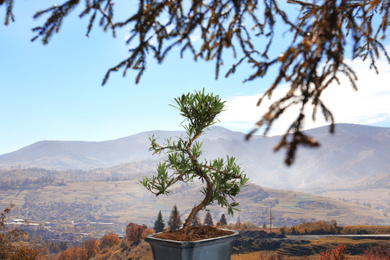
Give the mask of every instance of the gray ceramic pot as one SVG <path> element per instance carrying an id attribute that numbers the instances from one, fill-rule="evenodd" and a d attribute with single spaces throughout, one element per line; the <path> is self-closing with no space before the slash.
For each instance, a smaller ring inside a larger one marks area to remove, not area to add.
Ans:
<path id="1" fill-rule="evenodd" d="M 232 247 L 234 243 L 240 235 L 238 231 L 233 231 L 234 233 L 230 235 L 214 238 L 195 241 L 177 241 L 161 239 L 152 237 L 157 234 L 148 235 L 145 239 L 151 246 L 152 248 L 154 260 L 209 260 L 231 260 Z"/>

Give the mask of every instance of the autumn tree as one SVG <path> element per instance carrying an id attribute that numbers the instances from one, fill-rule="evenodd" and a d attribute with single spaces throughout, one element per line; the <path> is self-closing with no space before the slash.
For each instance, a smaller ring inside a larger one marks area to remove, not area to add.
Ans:
<path id="1" fill-rule="evenodd" d="M 291 228 L 291 233 L 292 235 L 296 235 L 300 234 L 300 233 L 297 227 L 293 226 Z"/>
<path id="2" fill-rule="evenodd" d="M 126 228 L 126 238 L 129 243 L 129 245 L 139 242 L 142 237 L 144 229 L 141 225 L 136 224 L 132 222 L 128 224 Z"/>
<path id="3" fill-rule="evenodd" d="M 330 249 L 326 250 L 326 252 L 321 252 L 320 255 L 320 259 L 323 260 L 347 260 L 351 254 L 347 254 L 346 251 L 347 251 L 347 247 L 343 244 L 339 244 L 337 247 L 332 250 Z"/>
<path id="4" fill-rule="evenodd" d="M 98 240 L 96 239 L 89 239 L 91 240 L 84 241 L 81 246 L 81 247 L 86 249 L 88 259 L 92 258 L 93 257 L 99 252 L 100 248 L 100 244 Z"/>
<path id="5" fill-rule="evenodd" d="M 80 260 L 85 260 L 89 259 L 87 255 L 87 252 L 85 248 L 81 248 L 77 246 L 69 248 L 68 249 L 58 254 L 55 259 L 58 260 L 71 260 L 75 259 Z"/>
<path id="6" fill-rule="evenodd" d="M 113 233 L 108 233 L 100 239 L 100 246 L 99 244 L 100 249 L 109 248 L 110 248 L 119 244 L 121 241 L 117 235 Z"/>
<path id="7" fill-rule="evenodd" d="M 163 232 L 165 228 L 165 224 L 162 216 L 161 209 L 158 214 L 157 218 L 154 223 L 154 228 L 153 228 L 155 232 Z"/>
<path id="8" fill-rule="evenodd" d="M 23 246 L 20 242 L 22 237 L 27 233 L 20 229 L 15 229 L 9 230 L 6 225 L 6 219 L 11 210 L 15 206 L 11 203 L 10 206 L 3 210 L 0 214 L 0 259 L 15 260 L 24 259 L 29 260 L 29 259 L 33 260 L 40 254 L 39 250 L 36 250 L 26 246 Z"/>
<path id="9" fill-rule="evenodd" d="M 283 234 L 283 235 L 287 233 L 288 228 L 284 226 L 285 227 L 281 227 L 280 229 L 280 233 Z"/>
<path id="10" fill-rule="evenodd" d="M 143 239 L 147 236 L 151 234 L 155 233 L 154 229 L 149 228 L 145 225 L 143 226 L 143 230 L 142 234 L 141 239 Z"/>
<path id="11" fill-rule="evenodd" d="M 171 231 L 174 231 L 180 229 L 182 225 L 181 217 L 180 216 L 180 212 L 178 210 L 176 205 L 175 204 L 170 214 L 168 222 L 168 226 L 169 226 Z"/>
<path id="12" fill-rule="evenodd" d="M 320 221 L 309 223 L 304 221 L 303 223 L 297 226 L 292 226 L 290 230 L 290 233 L 295 234 L 299 233 L 316 234 L 336 234 L 340 233 L 343 228 L 338 226 L 336 221 L 334 220 L 327 222 L 322 220 L 318 220 Z"/>
<path id="13" fill-rule="evenodd" d="M 211 214 L 210 212 L 207 212 L 205 216 L 204 223 L 205 226 L 214 226 Z"/>
<path id="14" fill-rule="evenodd" d="M 303 132 L 305 121 L 317 119 L 319 111 L 330 126 L 329 131 L 334 133 L 334 117 L 323 100 L 323 94 L 331 87 L 340 83 L 340 79 L 344 77 L 348 79 L 353 89 L 357 89 L 358 76 L 345 58 L 350 57 L 354 60 L 368 61 L 368 68 L 378 71 L 375 61 L 383 56 L 390 62 L 384 43 L 389 22 L 390 10 L 390 2 L 386 0 L 314 0 L 310 1 L 292 0 L 267 0 L 263 1 L 251 0 L 240 1 L 234 0 L 195 0 L 191 1 L 151 0 L 138 0 L 138 9 L 130 10 L 128 17 L 115 22 L 113 0 L 101 0 L 91 1 L 70 0 L 36 12 L 33 19 L 47 18 L 42 25 L 32 29 L 36 34 L 32 41 L 39 39 L 46 45 L 53 35 L 59 32 L 65 18 L 75 10 L 83 1 L 85 5 L 79 16 L 89 20 L 86 32 L 87 38 L 96 23 L 115 37 L 117 30 L 130 30 L 130 38 L 125 42 L 131 46 L 128 56 L 108 70 L 102 81 L 104 86 L 112 72 L 122 70 L 124 77 L 129 69 L 137 73 L 136 84 L 146 71 L 148 58 L 156 59 L 159 63 L 163 62 L 170 53 L 188 53 L 197 61 L 202 60 L 215 62 L 215 76 L 218 80 L 224 66 L 228 66 L 223 73 L 227 78 L 240 69 L 249 71 L 243 82 L 258 80 L 268 75 L 272 76 L 272 80 L 264 94 L 256 103 L 259 107 L 265 98 L 269 98 L 282 86 L 288 86 L 288 91 L 281 97 L 271 102 L 266 113 L 262 114 L 247 138 L 260 129 L 267 135 L 275 121 L 288 111 L 294 111 L 294 116 L 290 118 L 290 125 L 274 150 L 286 149 L 286 163 L 289 165 L 293 163 L 298 146 L 318 147 L 320 143 Z M 5 26 L 16 19 L 13 10 L 15 0 L 0 0 L 0 7 L 5 6 Z M 293 6 L 301 8 L 294 12 Z M 234 60 L 230 61 L 232 55 Z"/>

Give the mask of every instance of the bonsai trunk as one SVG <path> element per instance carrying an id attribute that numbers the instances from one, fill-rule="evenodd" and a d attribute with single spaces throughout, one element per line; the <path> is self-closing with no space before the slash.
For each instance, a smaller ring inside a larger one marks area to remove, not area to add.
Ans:
<path id="1" fill-rule="evenodd" d="M 193 219 L 195 216 L 199 211 L 210 203 L 213 193 L 213 186 L 210 180 L 207 175 L 205 175 L 205 179 L 207 183 L 207 193 L 205 197 L 201 203 L 193 208 L 191 211 L 184 224 L 183 227 L 184 230 L 188 231 Z"/>
<path id="2" fill-rule="evenodd" d="M 192 209 L 190 213 L 183 226 L 183 229 L 187 232 L 195 215 L 203 208 L 211 203 L 213 195 L 213 184 L 206 172 L 205 172 L 200 168 L 199 163 L 196 158 L 195 159 L 193 155 L 190 148 L 192 144 L 202 133 L 203 132 L 198 132 L 190 141 L 186 146 L 186 151 L 190 158 L 194 166 L 195 164 L 196 166 L 196 171 L 198 172 L 198 176 L 202 176 L 202 180 L 203 178 L 207 184 L 207 192 L 204 199 L 203 200 L 200 204 Z"/>

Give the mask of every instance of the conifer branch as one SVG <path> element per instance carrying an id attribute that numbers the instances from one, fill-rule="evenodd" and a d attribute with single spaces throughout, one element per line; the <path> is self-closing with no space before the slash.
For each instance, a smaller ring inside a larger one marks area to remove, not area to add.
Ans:
<path id="1" fill-rule="evenodd" d="M 4 25 L 8 25 L 10 20 L 13 22 L 15 21 L 15 18 L 13 12 L 14 0 L 0 0 L 0 5 L 1 7 L 4 3 L 5 4 L 6 12 L 5 20 Z"/>

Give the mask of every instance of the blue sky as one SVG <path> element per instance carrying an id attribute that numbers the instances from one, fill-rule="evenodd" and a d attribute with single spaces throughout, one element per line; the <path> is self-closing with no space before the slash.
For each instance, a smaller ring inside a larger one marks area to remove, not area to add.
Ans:
<path id="1" fill-rule="evenodd" d="M 179 52 L 172 52 L 168 59 L 161 65 L 156 64 L 153 60 L 149 61 L 147 70 L 138 85 L 135 84 L 135 74 L 129 71 L 127 77 L 123 78 L 121 72 L 112 74 L 107 84 L 102 88 L 101 83 L 106 71 L 127 57 L 129 47 L 124 42 L 127 36 L 126 31 L 118 31 L 117 39 L 95 27 L 89 38 L 85 37 L 88 19 L 78 19 L 80 10 L 76 10 L 70 18 L 65 21 L 59 34 L 55 34 L 49 45 L 43 46 L 40 41 L 29 42 L 34 35 L 30 28 L 43 24 L 44 18 L 34 22 L 32 18 L 35 11 L 48 7 L 57 1 L 30 1 L 18 0 L 15 5 L 16 21 L 7 26 L 0 24 L 0 88 L 2 92 L 0 96 L 0 154 L 11 152 L 41 140 L 69 140 L 100 141 L 114 139 L 150 130 L 179 130 L 181 120 L 176 110 L 168 105 L 175 97 L 187 92 L 203 88 L 220 96 L 227 101 L 227 110 L 221 116 L 221 125 L 235 131 L 247 132 L 260 117 L 261 113 L 266 106 L 256 108 L 257 100 L 269 85 L 273 76 L 247 83 L 241 83 L 249 73 L 248 67 L 244 67 L 228 79 L 224 79 L 222 72 L 219 80 L 215 80 L 215 63 L 194 62 L 188 53 L 184 59 L 180 59 Z M 339 123 L 355 123 L 389 127 L 390 91 L 387 85 L 390 78 L 390 66 L 383 61 L 379 61 L 380 75 L 368 70 L 368 64 L 353 62 L 359 76 L 359 92 L 354 92 L 346 81 L 329 92 L 327 100 Z M 280 134 L 287 125 L 289 114 L 276 125 L 272 134 Z M 116 9 L 119 17 L 125 17 L 127 7 Z M 323 125 L 323 121 L 319 120 L 315 125 L 307 121 L 307 128 Z M 0 10 L 0 23 L 4 22 L 4 6 Z M 340 97 L 350 97 L 350 102 L 341 101 Z M 283 88 L 275 93 L 275 97 L 282 94 Z M 275 47 L 274 52 L 283 51 Z M 229 66 L 224 66 L 223 73 Z"/>

